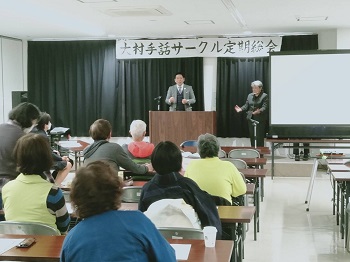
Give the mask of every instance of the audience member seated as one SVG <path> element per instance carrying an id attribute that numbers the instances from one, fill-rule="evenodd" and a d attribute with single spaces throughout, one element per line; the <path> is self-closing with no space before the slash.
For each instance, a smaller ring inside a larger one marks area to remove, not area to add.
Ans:
<path id="1" fill-rule="evenodd" d="M 112 134 L 112 127 L 108 120 L 102 119 L 98 119 L 91 125 L 89 131 L 90 135 L 94 141 L 90 146 L 86 147 L 83 151 L 84 160 L 84 164 L 88 164 L 97 160 L 104 160 L 108 162 L 118 171 L 120 167 L 137 174 L 143 174 L 153 171 L 152 165 L 149 164 L 141 165 L 134 163 L 127 155 L 119 144 L 108 142 Z"/>
<path id="2" fill-rule="evenodd" d="M 44 175 L 44 171 L 48 170 L 53 164 L 51 149 L 45 138 L 38 134 L 29 133 L 21 137 L 16 144 L 14 151 L 14 156 L 20 173 L 15 180 L 8 182 L 3 188 L 2 195 L 4 206 L 5 219 L 8 221 L 17 221 L 36 222 L 43 223 L 55 228 L 61 233 L 65 233 L 69 227 L 70 217 L 66 209 L 65 200 L 62 191 L 55 185 L 46 180 L 46 176 Z"/>
<path id="3" fill-rule="evenodd" d="M 168 242 L 164 239 L 152 222 L 142 212 L 132 211 L 118 211 L 121 205 L 122 187 L 122 183 L 117 174 L 116 170 L 110 166 L 107 162 L 99 161 L 89 163 L 86 167 L 79 168 L 73 181 L 70 195 L 72 203 L 76 208 L 76 215 L 84 219 L 72 229 L 65 238 L 62 248 L 61 255 L 61 261 L 72 261 L 76 262 L 97 261 L 176 261 L 175 252 Z"/>
<path id="4" fill-rule="evenodd" d="M 16 178 L 19 172 L 16 169 L 16 163 L 12 153 L 16 143 L 18 139 L 26 133 L 28 133 L 37 122 L 40 115 L 40 111 L 36 105 L 29 103 L 25 102 L 18 105 L 12 109 L 9 113 L 9 120 L 5 123 L 0 124 L 0 207 L 2 207 L 1 196 L 1 189 L 7 182 Z M 4 220 L 3 219 L 0 215 L 0 220 Z"/>
<path id="5" fill-rule="evenodd" d="M 52 158 L 53 156 L 54 163 L 53 167 L 54 171 L 52 174 L 54 180 L 57 185 L 60 186 L 63 181 L 67 176 L 71 169 L 73 165 L 73 161 L 67 156 L 63 156 L 61 157 L 58 151 L 54 150 L 52 150 Z M 34 133 L 42 135 L 44 137 L 50 142 L 48 136 L 47 131 L 51 129 L 51 117 L 48 113 L 44 112 L 40 113 L 40 118 L 37 124 L 32 130 L 31 132 Z"/>
<path id="6" fill-rule="evenodd" d="M 188 204 L 192 206 L 197 214 L 202 228 L 206 226 L 215 226 L 218 231 L 217 238 L 221 239 L 221 223 L 216 206 L 210 195 L 206 192 L 201 190 L 196 183 L 192 180 L 183 176 L 179 173 L 182 167 L 182 157 L 181 152 L 175 144 L 169 141 L 161 142 L 155 147 L 151 156 L 151 163 L 157 174 L 148 182 L 143 186 L 139 204 L 139 210 L 143 212 L 147 210 L 152 203 L 164 199 L 183 199 Z"/>
<path id="7" fill-rule="evenodd" d="M 197 214 L 191 205 L 187 204 L 183 199 L 161 199 L 151 204 L 148 208 L 144 213 L 156 226 L 157 228 L 164 227 L 173 227 L 190 228 L 201 229 L 201 225 Z"/>
<path id="8" fill-rule="evenodd" d="M 125 144 L 122 146 L 124 150 L 128 155 L 131 159 L 135 160 L 135 162 L 138 162 L 143 159 L 150 159 L 150 157 L 153 151 L 154 147 L 153 143 L 149 143 L 142 140 L 144 139 L 146 132 L 146 124 L 144 121 L 140 120 L 135 120 L 131 122 L 130 129 L 129 131 L 132 137 L 133 141 L 129 144 Z"/>
<path id="9" fill-rule="evenodd" d="M 242 176 L 235 166 L 230 161 L 223 161 L 218 158 L 218 154 L 220 147 L 218 139 L 213 135 L 207 133 L 198 137 L 198 151 L 201 159 L 196 159 L 191 161 L 186 168 L 185 176 L 191 179 L 197 183 L 201 189 L 212 195 L 224 198 L 232 204 L 232 197 L 236 197 L 246 193 L 246 184 Z"/>

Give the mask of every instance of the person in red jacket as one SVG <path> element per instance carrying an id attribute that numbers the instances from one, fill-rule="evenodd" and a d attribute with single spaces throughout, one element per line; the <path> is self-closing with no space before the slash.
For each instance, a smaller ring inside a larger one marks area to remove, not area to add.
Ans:
<path id="1" fill-rule="evenodd" d="M 134 141 L 127 145 L 125 143 L 123 146 L 124 151 L 133 159 L 138 158 L 150 158 L 154 148 L 154 144 L 143 141 L 144 138 L 146 134 L 146 124 L 144 121 L 140 120 L 135 120 L 131 122 L 130 129 L 129 131 L 132 137 L 133 140 Z"/>

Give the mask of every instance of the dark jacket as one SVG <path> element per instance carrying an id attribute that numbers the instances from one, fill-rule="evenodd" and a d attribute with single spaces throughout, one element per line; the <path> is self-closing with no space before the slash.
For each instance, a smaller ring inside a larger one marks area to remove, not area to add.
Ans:
<path id="1" fill-rule="evenodd" d="M 193 207 L 197 214 L 202 227 L 209 226 L 214 226 L 218 229 L 217 238 L 221 240 L 222 230 L 221 223 L 216 205 L 210 195 L 206 192 L 200 189 L 198 185 L 192 180 L 176 172 L 163 175 L 156 174 L 150 181 L 143 186 L 139 203 L 139 210 L 143 212 L 147 210 L 150 205 L 155 202 L 162 199 L 184 199 L 185 202 Z"/>
<path id="2" fill-rule="evenodd" d="M 252 93 L 249 94 L 247 98 L 246 103 L 241 107 L 242 111 L 246 111 L 247 113 L 247 119 L 253 119 L 259 121 L 259 122 L 267 119 L 268 115 L 268 95 L 265 93 L 261 92 L 257 97 Z M 252 115 L 253 112 L 258 109 L 260 110 L 260 114 Z"/>

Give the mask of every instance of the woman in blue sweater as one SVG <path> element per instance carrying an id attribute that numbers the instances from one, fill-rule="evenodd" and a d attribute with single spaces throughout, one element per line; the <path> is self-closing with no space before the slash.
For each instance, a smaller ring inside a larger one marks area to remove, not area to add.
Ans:
<path id="1" fill-rule="evenodd" d="M 99 261 L 176 261 L 175 251 L 159 232 L 151 221 L 142 213 L 138 211 L 118 211 L 121 204 L 122 184 L 118 177 L 117 171 L 110 166 L 107 162 L 99 161 L 89 163 L 86 167 L 80 168 L 77 172 L 75 178 L 72 183 L 71 196 L 72 205 L 76 208 L 76 214 L 83 220 L 78 224 L 69 232 L 64 241 L 61 253 L 61 261 L 72 261 L 76 262 Z"/>

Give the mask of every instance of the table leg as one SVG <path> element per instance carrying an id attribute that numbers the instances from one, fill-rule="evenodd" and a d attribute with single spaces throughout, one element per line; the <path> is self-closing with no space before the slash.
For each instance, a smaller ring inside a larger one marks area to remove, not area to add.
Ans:
<path id="1" fill-rule="evenodd" d="M 271 179 L 275 178 L 274 177 L 274 153 L 275 147 L 274 149 L 274 144 L 275 143 L 271 142 L 271 151 L 272 155 L 271 162 Z"/>
<path id="2" fill-rule="evenodd" d="M 242 236 L 238 234 L 237 229 L 237 223 L 228 224 L 223 224 L 223 227 L 226 227 L 225 226 L 230 228 L 230 238 L 234 241 L 234 245 L 231 258 L 231 262 L 242 262 L 242 245 L 240 241 L 244 241 L 242 240 Z M 242 228 L 244 231 L 243 227 Z"/>
<path id="3" fill-rule="evenodd" d="M 77 170 L 77 166 L 78 156 L 77 157 L 78 152 L 76 151 L 74 152 L 75 158 L 75 172 Z"/>
<path id="4" fill-rule="evenodd" d="M 340 204 L 340 194 L 341 190 L 340 185 L 341 187 L 341 182 L 336 182 L 336 187 L 337 193 L 336 191 L 337 196 L 336 201 L 336 212 L 337 216 L 336 221 L 337 221 L 337 225 L 339 225 L 340 221 L 339 223 L 340 217 L 340 210 L 339 212 Z"/>
<path id="5" fill-rule="evenodd" d="M 254 193 L 254 205 L 256 208 L 256 212 L 254 214 L 254 239 L 256 242 L 257 238 L 257 232 L 259 232 L 259 216 L 260 206 L 260 202 L 259 195 L 260 197 L 259 189 L 260 188 L 256 187 Z"/>
<path id="6" fill-rule="evenodd" d="M 332 198 L 333 206 L 333 215 L 336 215 L 336 198 L 335 200 L 336 194 L 336 185 L 337 187 L 336 182 L 334 179 L 334 176 L 333 178 L 333 200 Z M 337 220 L 337 224 L 338 226 L 338 222 Z"/>
<path id="7" fill-rule="evenodd" d="M 260 183 L 261 197 L 261 202 L 263 202 L 264 194 L 264 177 L 261 177 L 260 179 Z"/>
<path id="8" fill-rule="evenodd" d="M 310 180 L 307 195 L 305 202 L 305 204 L 308 204 L 306 211 L 309 211 L 310 204 L 312 192 L 314 184 L 315 179 L 316 177 L 318 165 L 318 160 L 316 157 L 314 160 L 312 172 L 310 178 Z"/>
<path id="9" fill-rule="evenodd" d="M 347 211 L 347 207 L 349 202 L 350 192 L 350 183 L 348 182 L 346 182 L 345 197 L 345 208 L 344 206 L 345 214 L 345 248 L 348 249 L 348 245 L 349 223 L 349 215 Z"/>
<path id="10" fill-rule="evenodd" d="M 344 204 L 345 206 L 345 197 L 343 192 L 344 188 L 344 182 L 341 183 L 342 187 L 341 185 L 342 190 L 341 197 L 340 214 L 341 214 L 340 217 L 340 228 L 341 238 L 344 239 L 344 227 L 345 215 L 344 210 L 345 212 Z"/>

